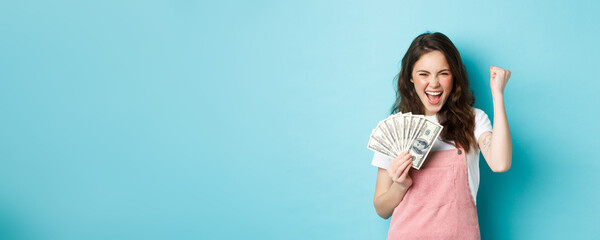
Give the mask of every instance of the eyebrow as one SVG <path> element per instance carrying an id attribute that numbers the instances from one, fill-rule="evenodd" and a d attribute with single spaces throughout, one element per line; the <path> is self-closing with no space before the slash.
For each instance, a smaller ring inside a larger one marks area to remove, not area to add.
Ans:
<path id="1" fill-rule="evenodd" d="M 429 71 L 423 70 L 418 70 L 415 72 L 422 72 L 429 73 Z M 451 71 L 449 69 L 443 69 L 438 72 Z"/>

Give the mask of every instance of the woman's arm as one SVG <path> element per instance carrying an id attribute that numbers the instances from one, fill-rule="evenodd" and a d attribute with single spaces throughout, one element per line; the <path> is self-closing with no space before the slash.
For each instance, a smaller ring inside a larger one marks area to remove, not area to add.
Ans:
<path id="1" fill-rule="evenodd" d="M 505 110 L 504 97 L 504 89 L 508 80 L 512 73 L 508 70 L 492 65 L 490 72 L 491 77 L 490 84 L 492 92 L 494 113 L 494 121 L 493 132 L 487 132 L 482 134 L 479 138 L 479 143 L 478 143 L 483 155 L 493 172 L 505 172 L 511 167 L 512 159 L 512 139 Z"/>
<path id="2" fill-rule="evenodd" d="M 378 215 L 387 220 L 392 214 L 397 205 L 401 202 L 408 189 L 412 184 L 412 180 L 408 174 L 409 171 L 412 166 L 411 156 L 407 152 L 403 152 L 391 163 L 387 170 L 382 168 L 378 168 L 377 179 L 374 200 L 374 206 Z"/>

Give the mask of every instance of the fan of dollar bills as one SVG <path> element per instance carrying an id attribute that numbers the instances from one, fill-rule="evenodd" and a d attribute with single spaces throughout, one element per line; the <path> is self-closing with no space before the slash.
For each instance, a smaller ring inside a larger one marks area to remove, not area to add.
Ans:
<path id="1" fill-rule="evenodd" d="M 385 155 L 391 158 L 395 159 L 401 152 L 406 151 L 412 156 L 412 167 L 416 169 L 420 169 L 443 128 L 441 125 L 426 118 L 422 115 L 413 115 L 410 113 L 397 113 L 379 122 L 376 128 L 373 130 L 368 143 L 367 148 Z"/>

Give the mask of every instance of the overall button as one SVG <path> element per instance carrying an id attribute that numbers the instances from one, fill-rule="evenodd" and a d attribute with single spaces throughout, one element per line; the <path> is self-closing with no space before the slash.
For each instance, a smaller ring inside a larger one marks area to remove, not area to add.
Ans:
<path id="1" fill-rule="evenodd" d="M 462 153 L 462 151 L 460 149 L 457 151 L 458 155 L 461 155 Z"/>

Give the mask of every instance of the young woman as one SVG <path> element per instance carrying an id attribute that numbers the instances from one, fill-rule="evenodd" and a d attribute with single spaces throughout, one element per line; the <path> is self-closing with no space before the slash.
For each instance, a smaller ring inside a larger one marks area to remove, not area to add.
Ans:
<path id="1" fill-rule="evenodd" d="M 404 112 L 423 115 L 430 120 L 440 123 L 444 128 L 421 169 L 411 169 L 411 157 L 406 151 L 394 159 L 376 152 L 371 164 L 378 167 L 378 172 L 374 200 L 374 205 L 378 215 L 386 219 L 392 217 L 387 239 L 480 239 L 478 220 L 475 202 L 479 181 L 479 155 L 481 151 L 487 163 L 494 172 L 505 172 L 511 167 L 512 142 L 504 105 L 504 89 L 511 74 L 509 70 L 492 65 L 490 69 L 490 85 L 493 99 L 494 119 L 493 132 L 489 118 L 481 109 L 473 108 L 474 100 L 470 90 L 466 71 L 458 51 L 448 37 L 441 33 L 424 33 L 415 38 L 402 60 L 401 70 L 398 76 L 397 98 L 391 113 Z"/>

